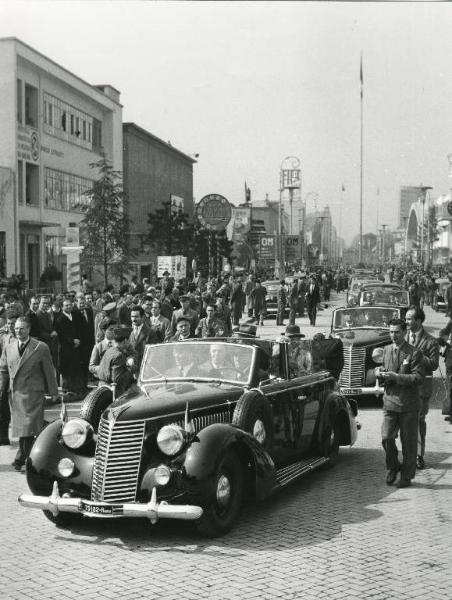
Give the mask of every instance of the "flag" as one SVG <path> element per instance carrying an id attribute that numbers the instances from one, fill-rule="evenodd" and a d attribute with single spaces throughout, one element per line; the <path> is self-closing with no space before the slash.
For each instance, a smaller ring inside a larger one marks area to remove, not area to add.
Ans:
<path id="1" fill-rule="evenodd" d="M 360 92 L 361 96 L 361 100 L 363 97 L 363 65 L 362 54 L 361 52 L 360 59 L 360 78 L 361 90 Z"/>
<path id="2" fill-rule="evenodd" d="M 195 434 L 195 430 L 194 426 L 190 413 L 188 400 L 187 399 L 185 411 L 184 425 L 184 429 L 187 433 L 191 434 Z"/>
<path id="3" fill-rule="evenodd" d="M 251 200 L 251 191 L 249 187 L 248 188 L 247 184 L 245 180 L 245 200 L 246 202 L 250 202 Z"/>

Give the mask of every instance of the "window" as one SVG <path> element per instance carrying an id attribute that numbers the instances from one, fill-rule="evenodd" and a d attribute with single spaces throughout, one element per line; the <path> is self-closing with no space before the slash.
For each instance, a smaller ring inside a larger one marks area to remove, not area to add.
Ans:
<path id="1" fill-rule="evenodd" d="M 100 121 L 96 119 L 93 119 L 92 126 L 92 143 L 93 149 L 95 149 L 100 150 L 102 146 L 102 125 Z"/>
<path id="2" fill-rule="evenodd" d="M 62 271 L 63 262 L 64 258 L 61 252 L 62 240 L 63 238 L 56 236 L 45 236 L 45 265 L 53 265 L 58 271 Z"/>
<path id="3" fill-rule="evenodd" d="M 25 84 L 25 124 L 33 127 L 37 127 L 38 121 L 38 89 L 28 84 Z"/>
<path id="4" fill-rule="evenodd" d="M 18 198 L 19 204 L 23 204 L 24 202 L 24 190 L 23 169 L 23 161 L 19 160 L 17 164 L 17 176 L 18 194 Z"/>
<path id="5" fill-rule="evenodd" d="M 49 168 L 45 168 L 44 180 L 45 196 L 44 202 L 46 207 L 59 210 L 82 212 L 88 205 L 90 200 L 84 193 L 92 188 L 92 180 Z"/>
<path id="6" fill-rule="evenodd" d="M 25 201 L 27 205 L 39 205 L 39 169 L 38 165 L 34 165 L 26 162 L 25 165 Z"/>
<path id="7" fill-rule="evenodd" d="M 23 108 L 22 104 L 23 100 L 22 87 L 22 81 L 21 79 L 17 79 L 17 119 L 18 123 L 22 124 L 23 122 Z"/>
<path id="8" fill-rule="evenodd" d="M 90 150 L 100 151 L 100 143 L 97 147 L 92 141 L 93 122 L 96 120 L 92 117 L 63 101 L 45 92 L 43 96 L 44 106 L 44 132 Z M 98 125 L 99 139 L 100 140 L 101 121 L 97 121 Z"/>

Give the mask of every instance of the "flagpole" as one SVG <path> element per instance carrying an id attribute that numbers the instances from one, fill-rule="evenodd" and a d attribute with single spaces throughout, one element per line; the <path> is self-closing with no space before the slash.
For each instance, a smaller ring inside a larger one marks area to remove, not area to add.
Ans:
<path id="1" fill-rule="evenodd" d="M 363 55 L 361 50 L 360 59 L 360 127 L 360 228 L 359 251 L 359 262 L 362 262 L 363 230 L 362 232 L 363 218 Z"/>

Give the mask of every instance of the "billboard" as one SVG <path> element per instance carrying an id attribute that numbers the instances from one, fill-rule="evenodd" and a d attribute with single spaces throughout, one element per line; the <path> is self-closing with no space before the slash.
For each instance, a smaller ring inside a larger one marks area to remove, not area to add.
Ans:
<path id="1" fill-rule="evenodd" d="M 228 239 L 236 243 L 246 241 L 247 234 L 250 230 L 250 208 L 237 208 L 233 207 L 231 219 L 226 229 Z"/>
<path id="2" fill-rule="evenodd" d="M 277 239 L 275 235 L 264 235 L 259 237 L 259 262 L 274 262 L 276 257 L 276 253 Z"/>
<path id="3" fill-rule="evenodd" d="M 300 236 L 296 235 L 286 235 L 285 238 L 285 254 L 284 254 L 286 262 L 298 262 L 301 258 L 301 241 Z"/>

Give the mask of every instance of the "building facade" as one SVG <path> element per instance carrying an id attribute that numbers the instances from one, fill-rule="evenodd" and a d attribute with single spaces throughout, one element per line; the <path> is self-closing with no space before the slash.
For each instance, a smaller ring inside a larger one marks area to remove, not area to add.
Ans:
<path id="1" fill-rule="evenodd" d="M 90 165 L 104 156 L 111 161 L 114 169 L 122 171 L 122 109 L 119 92 L 110 85 L 92 86 L 16 38 L 2 38 L 0 45 L 0 278 L 22 273 L 30 289 L 39 289 L 42 273 L 50 264 L 62 273 L 62 287 L 77 287 L 80 278 L 79 263 L 78 228 L 88 198 L 84 195 L 98 175 Z"/>
<path id="2" fill-rule="evenodd" d="M 163 202 L 170 201 L 172 210 L 181 210 L 187 214 L 191 221 L 194 217 L 193 182 L 193 165 L 196 160 L 133 123 L 123 123 L 123 179 L 124 191 L 127 198 L 130 223 L 130 247 L 132 252 L 131 265 L 132 269 L 139 278 L 149 277 L 156 271 L 157 255 L 151 244 L 146 239 L 149 232 L 149 214 L 163 207 Z"/>
<path id="3" fill-rule="evenodd" d="M 422 187 L 410 186 L 404 186 L 400 188 L 399 215 L 399 227 L 406 227 L 410 213 L 411 207 L 413 203 L 417 203 L 423 195 L 423 191 Z"/>

